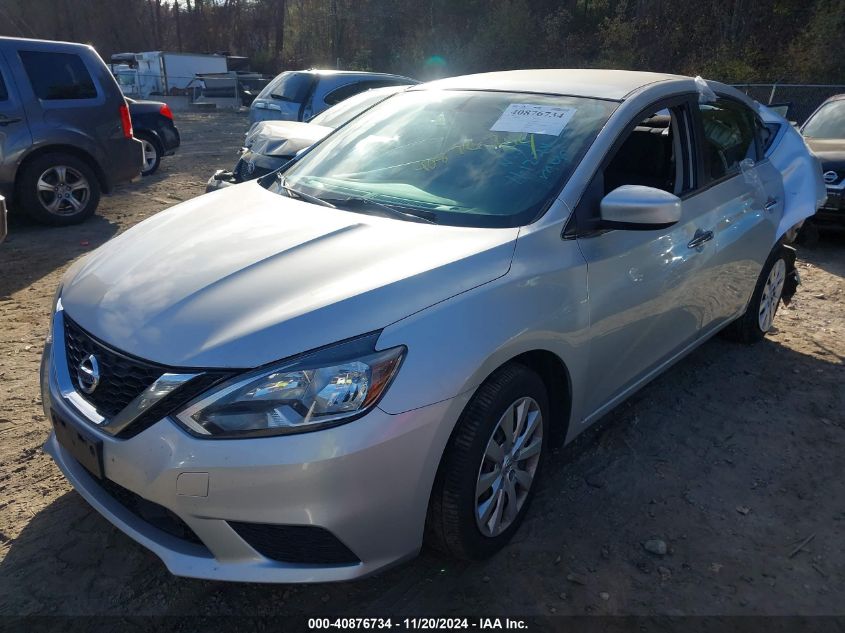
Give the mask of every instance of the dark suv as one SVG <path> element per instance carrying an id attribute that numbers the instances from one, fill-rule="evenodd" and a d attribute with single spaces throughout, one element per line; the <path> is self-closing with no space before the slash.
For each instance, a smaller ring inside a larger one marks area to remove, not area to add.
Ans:
<path id="1" fill-rule="evenodd" d="M 142 144 L 133 135 L 129 110 L 117 83 L 93 47 L 81 44 L 0 37 L 0 194 L 6 197 L 11 210 L 24 210 L 37 221 L 55 225 L 77 224 L 94 214 L 102 192 L 110 192 L 115 184 L 139 177 L 143 162 Z"/>

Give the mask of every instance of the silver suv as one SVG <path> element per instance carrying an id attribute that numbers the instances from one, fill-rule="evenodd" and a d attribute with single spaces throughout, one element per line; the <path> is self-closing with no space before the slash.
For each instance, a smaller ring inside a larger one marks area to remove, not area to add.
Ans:
<path id="1" fill-rule="evenodd" d="M 329 107 L 363 91 L 381 87 L 414 84 L 419 82 L 402 76 L 380 73 L 352 71 L 317 70 L 283 72 L 272 80 L 259 94 L 250 106 L 250 123 L 267 120 L 305 121 Z"/>

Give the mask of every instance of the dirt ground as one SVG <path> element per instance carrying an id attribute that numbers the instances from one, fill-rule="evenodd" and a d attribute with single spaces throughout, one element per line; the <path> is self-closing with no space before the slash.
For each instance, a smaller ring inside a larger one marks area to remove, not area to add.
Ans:
<path id="1" fill-rule="evenodd" d="M 346 584 L 302 586 L 236 585 L 172 577 L 157 558 L 120 533 L 73 492 L 41 447 L 49 432 L 38 395 L 38 369 L 52 295 L 66 266 L 113 236 L 163 208 L 202 193 L 206 179 L 215 168 L 230 168 L 246 124 L 245 115 L 231 114 L 183 114 L 177 119 L 185 141 L 177 157 L 165 158 L 159 173 L 103 199 L 98 216 L 80 227 L 49 229 L 18 220 L 0 251 L 0 614 L 219 615 L 253 614 L 452 615 L 642 614 L 647 615 L 845 614 L 845 280 L 845 237 L 826 235 L 816 249 L 799 252 L 802 284 L 793 304 L 778 314 L 775 333 L 752 349 L 714 339 L 610 414 L 585 437 L 555 455 L 521 532 L 505 550 L 485 563 L 457 563 L 429 553 L 373 578 Z M 651 554 L 643 545 L 654 538 L 666 542 L 666 555 Z"/>

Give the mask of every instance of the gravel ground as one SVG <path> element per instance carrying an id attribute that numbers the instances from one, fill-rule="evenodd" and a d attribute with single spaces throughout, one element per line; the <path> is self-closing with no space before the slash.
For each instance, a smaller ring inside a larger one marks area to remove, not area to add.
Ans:
<path id="1" fill-rule="evenodd" d="M 845 238 L 827 235 L 816 249 L 800 252 L 800 271 L 804 281 L 792 305 L 778 314 L 775 331 L 765 342 L 748 349 L 715 338 L 611 413 L 583 438 L 555 455 L 522 530 L 504 551 L 484 563 L 457 563 L 424 551 L 418 559 L 368 580 L 342 584 L 303 586 L 238 585 L 174 578 L 159 560 L 111 526 L 74 493 L 41 448 L 50 430 L 38 396 L 38 369 L 51 298 L 63 271 L 72 261 L 155 212 L 203 192 L 206 178 L 216 168 L 230 168 L 247 121 L 242 114 L 184 114 L 177 119 L 185 142 L 177 157 L 165 158 L 159 173 L 103 199 L 98 216 L 82 226 L 51 230 L 18 220 L 0 253 L 0 614 L 213 615 L 337 614 L 370 615 L 508 615 L 584 614 L 649 615 L 845 614 L 845 373 L 842 366 L 845 355 Z"/>

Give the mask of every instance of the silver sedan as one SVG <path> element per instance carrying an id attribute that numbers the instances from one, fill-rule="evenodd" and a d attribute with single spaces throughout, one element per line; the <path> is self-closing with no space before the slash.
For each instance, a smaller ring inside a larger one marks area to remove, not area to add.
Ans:
<path id="1" fill-rule="evenodd" d="M 794 259 L 781 237 L 817 209 L 825 196 L 819 166 L 788 122 L 725 85 L 677 76 L 619 71 L 534 70 L 453 78 L 413 88 L 380 104 L 331 134 L 278 174 L 184 202 L 134 227 L 70 268 L 59 290 L 42 371 L 43 402 L 55 428 L 45 447 L 78 491 L 112 523 L 158 555 L 178 575 L 239 581 L 306 582 L 358 578 L 415 555 L 425 542 L 453 556 L 473 559 L 496 553 L 520 526 L 554 444 L 569 442 L 599 417 L 719 331 L 745 344 L 761 340 L 772 326 L 780 300 L 795 291 Z"/>

